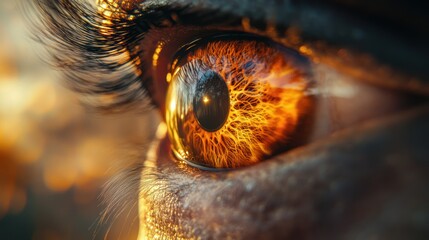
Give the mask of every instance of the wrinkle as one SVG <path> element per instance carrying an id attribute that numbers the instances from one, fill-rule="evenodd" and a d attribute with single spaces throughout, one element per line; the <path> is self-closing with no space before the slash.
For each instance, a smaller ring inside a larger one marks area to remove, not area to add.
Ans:
<path id="1" fill-rule="evenodd" d="M 429 215 L 429 195 L 423 190 L 428 179 L 429 165 L 427 161 L 428 157 L 422 144 L 411 144 L 417 140 L 426 143 L 429 130 L 426 124 L 429 119 L 428 106 L 381 120 L 371 121 L 333 136 L 329 139 L 288 153 L 255 166 L 234 171 L 213 173 L 177 166 L 169 157 L 162 154 L 159 159 L 153 159 L 150 168 L 143 168 L 142 177 L 146 179 L 141 186 L 140 202 L 145 204 L 146 211 L 141 212 L 151 221 L 142 220 L 141 225 L 146 227 L 149 237 L 153 229 L 161 238 L 168 239 L 176 237 L 197 237 L 203 239 L 221 239 L 225 238 L 242 239 L 270 239 L 274 238 L 327 239 L 334 235 L 339 237 L 372 236 L 388 236 L 391 229 L 401 225 L 402 234 L 414 233 L 415 227 L 420 226 L 419 231 L 427 234 L 427 224 L 422 217 L 417 225 L 411 223 L 414 214 Z M 169 148 L 166 140 L 159 147 L 159 153 L 164 153 Z"/>

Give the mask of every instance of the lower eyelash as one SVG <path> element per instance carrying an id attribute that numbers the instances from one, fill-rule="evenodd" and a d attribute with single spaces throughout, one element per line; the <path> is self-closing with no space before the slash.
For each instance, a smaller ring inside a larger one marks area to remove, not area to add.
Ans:
<path id="1" fill-rule="evenodd" d="M 138 224 L 138 218 L 137 214 L 138 210 L 138 197 L 140 186 L 140 175 L 143 167 L 142 164 L 135 164 L 119 172 L 104 185 L 102 193 L 100 194 L 101 204 L 104 208 L 99 217 L 98 222 L 94 230 L 94 238 L 100 231 L 100 229 L 103 225 L 108 224 L 109 228 L 106 232 L 104 239 L 108 239 L 109 232 L 113 225 L 120 221 L 124 221 L 128 223 L 124 225 L 124 232 L 133 230 L 134 224 Z M 115 237 L 121 238 L 121 236 L 117 236 Z"/>

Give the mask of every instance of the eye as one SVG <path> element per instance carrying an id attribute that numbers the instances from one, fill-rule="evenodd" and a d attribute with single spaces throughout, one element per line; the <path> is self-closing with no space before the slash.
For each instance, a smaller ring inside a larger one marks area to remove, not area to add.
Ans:
<path id="1" fill-rule="evenodd" d="M 138 195 L 138 207 L 141 238 L 257 239 L 262 238 L 327 238 L 334 233 L 340 236 L 385 236 L 378 234 L 408 226 L 414 231 L 423 226 L 414 218 L 426 210 L 424 191 L 426 153 L 422 147 L 426 130 L 427 109 L 398 112 L 428 101 L 415 95 L 429 93 L 425 80 L 427 71 L 424 47 L 415 43 L 424 42 L 426 34 L 416 42 L 403 27 L 422 20 L 406 14 L 406 8 L 398 8 L 406 20 L 400 19 L 392 26 L 369 13 L 378 11 L 391 19 L 393 10 L 377 3 L 349 8 L 345 1 L 325 4 L 300 1 L 97 1 L 99 14 L 91 10 L 94 5 L 79 5 L 85 1 L 66 0 L 62 1 L 35 0 L 44 16 L 41 24 L 48 27 L 48 37 L 37 40 L 49 43 L 58 67 L 64 70 L 74 89 L 86 95 L 87 102 L 103 110 L 120 110 L 155 103 L 169 126 L 170 142 L 160 130 L 150 146 L 146 157 L 138 158 L 138 167 L 118 177 L 126 184 L 115 187 L 107 210 L 120 206 L 112 215 L 115 220 L 121 213 L 130 214 L 122 206 Z M 222 169 L 254 165 L 238 171 L 212 173 L 177 164 L 170 158 L 172 149 L 177 158 L 199 168 Z M 335 132 L 378 117 L 387 117 L 369 125 L 361 124 L 331 138 L 324 138 Z M 142 121 L 142 126 L 155 125 Z M 247 33 L 231 35 L 231 31 Z M 392 219 L 393 214 L 401 217 Z"/>
<path id="2" fill-rule="evenodd" d="M 334 133 L 365 121 L 392 114 L 415 103 L 416 97 L 411 97 L 407 92 L 374 85 L 340 72 L 333 68 L 303 56 L 308 50 L 305 46 L 295 50 L 263 36 L 246 33 L 225 31 L 219 33 L 214 31 L 178 28 L 171 31 L 168 37 L 159 36 L 154 44 L 152 67 L 154 90 L 151 92 L 165 120 L 174 158 L 197 168 L 208 170 L 230 169 L 254 165 L 277 155 L 325 138 Z"/>
<path id="3" fill-rule="evenodd" d="M 244 35 L 222 35 L 205 38 L 185 47 L 186 51 L 180 52 L 168 76 L 170 83 L 166 99 L 166 122 L 174 155 L 180 159 L 201 167 L 218 168 L 233 168 L 246 166 L 257 163 L 276 152 L 285 149 L 296 131 L 299 122 L 309 114 L 309 104 L 314 104 L 308 92 L 312 84 L 307 61 L 296 52 L 259 37 Z"/>

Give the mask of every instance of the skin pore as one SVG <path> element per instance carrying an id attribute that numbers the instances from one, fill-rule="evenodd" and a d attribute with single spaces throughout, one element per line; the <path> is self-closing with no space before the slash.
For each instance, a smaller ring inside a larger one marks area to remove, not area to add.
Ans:
<path id="1" fill-rule="evenodd" d="M 198 169 L 175 159 L 171 153 L 171 142 L 166 136 L 165 124 L 161 124 L 146 156 L 141 159 L 137 178 L 139 217 L 139 239 L 371 239 L 425 239 L 429 234 L 429 193 L 426 186 L 429 181 L 429 161 L 427 146 L 429 135 L 429 107 L 425 104 L 429 89 L 428 49 L 424 47 L 428 39 L 427 17 L 417 1 L 405 3 L 386 1 L 326 1 L 322 4 L 315 1 L 248 1 L 206 0 L 136 1 L 115 1 L 123 16 L 104 11 L 105 19 L 126 18 L 131 22 L 140 21 L 133 30 L 143 34 L 125 46 L 137 70 L 138 80 L 164 119 L 165 111 L 165 96 L 168 86 L 166 78 L 175 54 L 183 45 L 214 32 L 238 31 L 266 37 L 298 52 L 310 60 L 320 76 L 336 76 L 328 78 L 334 86 L 348 78 L 367 87 L 352 99 L 339 100 L 335 95 L 331 95 L 337 112 L 344 120 L 339 128 L 320 123 L 332 115 L 322 113 L 330 112 L 334 106 L 317 103 L 319 109 L 310 122 L 318 135 L 289 150 L 249 167 L 217 172 Z M 117 103 L 138 101 L 126 94 L 119 95 Z M 365 99 L 374 99 L 375 104 L 358 105 Z M 108 27 L 122 22 L 103 22 Z M 129 81 L 129 90 L 139 89 Z M 159 52 L 154 65 L 154 54 L 161 45 Z M 134 9 L 141 11 L 142 17 L 135 13 Z M 88 92 L 94 95 L 103 91 Z M 101 84 L 93 86 L 106 87 Z"/>
<path id="2" fill-rule="evenodd" d="M 171 154 L 169 139 L 161 137 L 154 145 L 142 169 L 139 200 L 140 239 L 162 238 L 239 239 L 272 239 L 276 238 L 305 239 L 357 238 L 400 239 L 405 236 L 416 238 L 429 234 L 423 228 L 428 222 L 412 220 L 419 214 L 428 215 L 428 195 L 424 190 L 424 183 L 428 181 L 427 154 L 419 142 L 425 142 L 427 127 L 428 108 L 420 108 L 390 117 L 359 125 L 312 145 L 287 152 L 252 167 L 226 172 L 212 172 L 202 171 L 178 162 Z M 246 2 L 198 1 L 195 6 L 211 7 L 249 18 L 277 20 L 288 23 L 296 21 L 304 34 L 308 33 L 309 38 L 322 37 L 335 43 L 342 42 L 342 46 L 353 46 L 353 50 L 361 51 L 377 48 L 376 53 L 379 59 L 398 60 L 393 54 L 410 55 L 410 59 L 423 59 L 415 56 L 411 57 L 414 53 L 394 40 L 388 41 L 391 45 L 378 48 L 372 45 L 385 40 L 379 29 L 373 31 L 371 23 L 364 23 L 368 30 L 360 40 L 354 40 L 353 27 L 346 24 L 355 22 L 346 17 L 335 24 L 329 20 L 343 13 L 321 8 L 320 12 L 329 15 L 317 26 L 305 17 L 318 9 L 309 5 L 295 7 L 298 13 L 286 14 L 289 6 L 287 2 Z M 354 74 L 364 81 L 385 86 L 407 86 L 412 77 L 396 78 L 378 75 L 377 71 L 372 71 L 376 78 L 371 73 L 357 57 L 348 63 L 338 63 L 341 59 L 337 56 L 330 63 L 346 73 L 350 73 L 350 64 L 355 70 Z M 154 77 L 155 100 L 163 110 L 163 97 L 166 81 Z M 334 24 L 335 31 L 312 33 L 313 28 L 319 28 L 324 24 Z M 165 77 L 165 70 L 158 68 L 152 71 Z M 329 59 L 329 49 L 320 58 Z M 356 72 L 365 68 L 365 77 Z M 143 46 L 150 46 L 150 42 L 143 41 Z M 163 58 L 169 59 L 168 49 Z M 390 46 L 402 52 L 391 51 Z M 166 36 L 163 40 L 168 44 L 169 40 Z M 301 17 L 295 21 L 295 14 Z M 335 36 L 342 31 L 342 37 Z M 261 3 L 265 7 L 256 7 Z M 254 32 L 265 32 L 258 29 Z M 358 47 L 352 44 L 359 42 Z M 319 50 L 314 46 L 314 52 Z"/>

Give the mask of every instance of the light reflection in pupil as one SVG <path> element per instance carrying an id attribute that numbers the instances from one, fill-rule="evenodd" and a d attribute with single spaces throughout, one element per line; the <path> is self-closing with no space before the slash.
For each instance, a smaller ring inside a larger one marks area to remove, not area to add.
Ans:
<path id="1" fill-rule="evenodd" d="M 212 70 L 208 70 L 203 73 L 199 79 L 196 86 L 193 102 L 193 106 L 195 117 L 202 128 L 207 131 L 212 132 L 219 130 L 223 126 L 227 119 L 229 112 L 229 105 L 230 107 L 228 88 L 223 78 L 218 74 Z"/>

